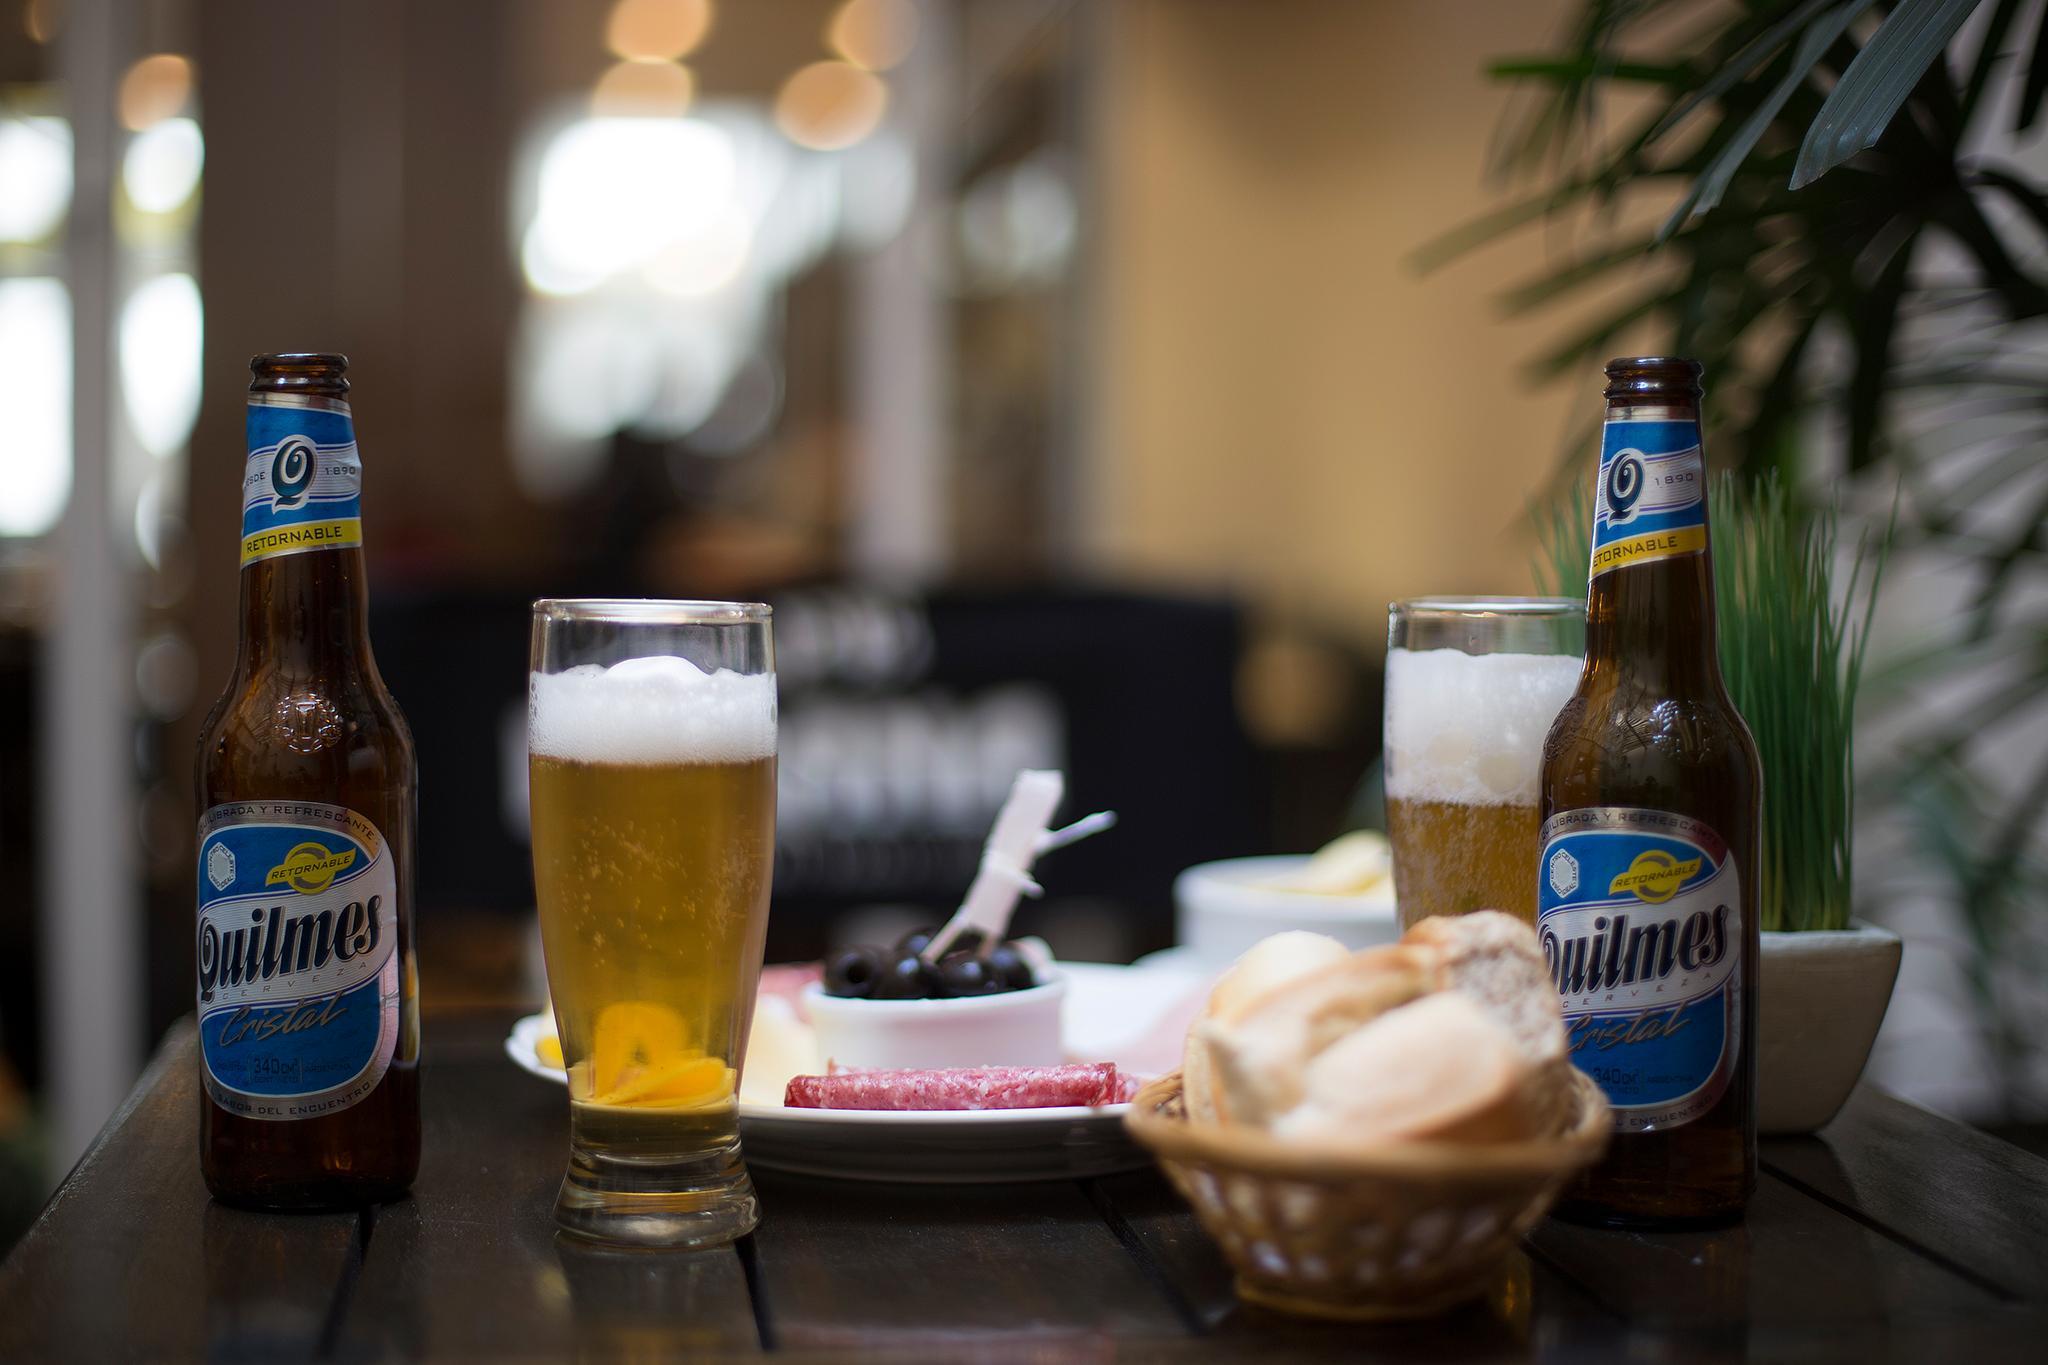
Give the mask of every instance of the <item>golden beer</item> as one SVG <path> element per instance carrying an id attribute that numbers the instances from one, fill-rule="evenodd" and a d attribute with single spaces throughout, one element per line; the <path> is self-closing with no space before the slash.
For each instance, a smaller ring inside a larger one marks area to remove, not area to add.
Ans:
<path id="1" fill-rule="evenodd" d="M 766 924 L 774 832 L 775 766 L 773 758 L 724 763 L 615 764 L 579 762 L 535 754 L 530 765 L 534 866 L 544 950 L 570 1089 L 582 1133 L 607 1147 L 632 1144 L 634 1110 L 651 1110 L 697 1131 L 706 1144 L 734 1141 L 736 1068 L 750 1013 Z"/>
<path id="2" fill-rule="evenodd" d="M 564 1229 L 604 1240 L 657 1247 L 727 1242 L 754 1227 L 759 1210 L 740 1155 L 736 1094 L 762 958 L 772 874 L 776 795 L 776 701 L 765 606 L 697 603 L 543 602 L 537 605 L 529 716 L 529 791 L 536 897 L 550 992 L 568 1078 L 571 1152 L 556 1215 Z M 635 656 L 607 664 L 585 661 L 631 650 Z"/>
<path id="3" fill-rule="evenodd" d="M 1576 642 L 1580 604 L 1549 599 L 1470 599 L 1454 602 L 1396 603 L 1386 678 L 1385 764 L 1388 822 L 1400 919 L 1404 927 L 1433 916 L 1496 908 L 1535 924 L 1536 891 L 1529 874 L 1539 852 L 1538 779 L 1544 736 L 1577 681 L 1581 661 L 1576 654 L 1533 652 L 1555 637 L 1564 647 Z M 1426 646 L 1440 640 L 1455 641 L 1442 647 L 1404 648 L 1403 640 Z"/>
<path id="4" fill-rule="evenodd" d="M 1432 915 L 1464 914 L 1483 909 L 1498 909 L 1535 924 L 1537 894 L 1528 872 L 1536 856 L 1540 821 L 1534 804 L 1463 804 L 1439 801 L 1389 799 L 1387 810 L 1390 842 L 1397 851 L 1394 862 L 1397 899 L 1404 927 Z"/>

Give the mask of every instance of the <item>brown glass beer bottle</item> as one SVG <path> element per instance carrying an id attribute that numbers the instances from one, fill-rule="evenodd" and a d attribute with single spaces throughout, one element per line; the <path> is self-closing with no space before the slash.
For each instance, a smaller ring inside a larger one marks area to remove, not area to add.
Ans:
<path id="1" fill-rule="evenodd" d="M 1577 688 L 1547 734 L 1540 784 L 1539 937 L 1563 1001 L 1574 1063 L 1600 1083 L 1613 1109 L 1613 1141 L 1603 1162 L 1566 1192 L 1562 1215 L 1621 1225 L 1707 1224 L 1737 1220 L 1756 1181 L 1755 1058 L 1761 772 L 1753 740 L 1724 688 L 1719 664 L 1700 427 L 1701 367 L 1691 360 L 1655 357 L 1610 361 L 1600 469 L 1596 484 L 1585 662 Z"/>
<path id="2" fill-rule="evenodd" d="M 416 770 L 413 741 L 373 662 L 368 636 L 360 511 L 361 474 L 342 355 L 280 354 L 254 358 L 247 421 L 248 451 L 241 491 L 240 639 L 232 677 L 202 731 L 198 756 L 197 927 L 201 1165 L 210 1191 L 226 1203 L 275 1210 L 346 1208 L 395 1197 L 410 1187 L 419 1159 L 418 1067 L 420 1036 L 412 919 Z"/>

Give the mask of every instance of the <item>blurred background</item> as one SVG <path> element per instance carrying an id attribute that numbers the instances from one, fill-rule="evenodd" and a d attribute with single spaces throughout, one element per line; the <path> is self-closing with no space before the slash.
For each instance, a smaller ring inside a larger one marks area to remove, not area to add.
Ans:
<path id="1" fill-rule="evenodd" d="M 378 661 L 415 731 L 423 771 L 418 903 L 423 985 L 433 1003 L 523 999 L 531 901 L 522 785 L 526 604 L 537 595 L 762 597 L 774 603 L 784 716 L 772 959 L 939 918 L 959 897 L 995 809 L 1020 765 L 1065 768 L 1073 812 L 1114 806 L 1123 825 L 1045 865 L 1049 896 L 1021 921 L 1067 956 L 1123 961 L 1171 942 L 1173 873 L 1210 857 L 1310 849 L 1374 814 L 1386 602 L 1425 593 L 1532 591 L 1538 519 L 1598 412 L 1599 359 L 1669 336 L 1612 306 L 1670 264 L 1638 252 L 1511 309 L 1515 287 L 1672 202 L 1656 185 L 1584 237 L 1525 231 L 1424 271 L 1417 250 L 1515 199 L 1489 168 L 1519 107 L 1488 61 L 1552 46 L 1583 8 L 1569 0 L 1114 0 L 369 0 L 343 8 L 199 0 L 0 0 L 0 1151 L 0 1247 L 83 1149 L 191 995 L 192 744 L 232 660 L 245 364 L 262 350 L 338 350 L 351 356 Z M 1859 850 L 1859 911 L 1908 935 L 1907 966 L 1873 1068 L 1902 1093 L 2017 1133 L 2046 1110 L 2040 978 L 1993 980 L 2040 946 L 2039 820 L 2022 820 L 1997 923 L 1887 805 Z M 1889 570 L 1876 654 L 1924 654 L 1978 568 L 1906 549 Z M 2040 708 L 1998 714 L 2004 743 L 1967 773 L 1972 801 L 2039 811 Z M 1829 455 L 1848 438 L 1823 411 L 1795 475 L 1881 522 L 1901 475 Z M 1874 745 L 1975 705 L 1998 661 L 1908 695 Z M 2040 619 L 2038 510 L 2008 573 Z M 1999 146 L 2040 169 L 2035 138 Z"/>

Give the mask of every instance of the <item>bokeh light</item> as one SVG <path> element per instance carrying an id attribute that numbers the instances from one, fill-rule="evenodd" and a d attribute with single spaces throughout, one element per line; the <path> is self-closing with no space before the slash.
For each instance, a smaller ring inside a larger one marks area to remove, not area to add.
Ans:
<path id="1" fill-rule="evenodd" d="M 71 129 L 67 121 L 56 117 L 0 118 L 0 241 L 37 242 L 58 230 L 68 209 L 73 186 Z"/>
<path id="2" fill-rule="evenodd" d="M 831 48 L 848 62 L 871 71 L 885 71 L 899 64 L 914 49 L 918 31 L 918 12 L 912 0 L 845 0 L 827 24 L 826 39 Z"/>
<path id="3" fill-rule="evenodd" d="M 56 36 L 58 0 L 26 0 L 22 15 L 23 30 L 30 39 L 39 44 L 48 43 Z"/>
<path id="4" fill-rule="evenodd" d="M 700 233 L 733 200 L 736 172 L 730 140 L 722 130 L 704 121 L 602 118 L 570 124 L 552 139 L 542 156 L 539 173 L 537 214 L 522 251 L 531 280 L 550 292 L 577 292 L 574 281 L 595 283 L 612 274 L 645 265 L 672 242 Z"/>
<path id="5" fill-rule="evenodd" d="M 857 250 L 873 250 L 896 237 L 905 227 L 916 194 L 917 174 L 914 154 L 906 138 L 886 130 L 849 150 L 842 159 L 842 196 L 839 230 L 845 243 Z"/>
<path id="6" fill-rule="evenodd" d="M 515 478 L 531 496 L 557 498 L 575 490 L 602 469 L 606 439 L 650 404 L 657 382 L 654 357 L 627 320 L 607 312 L 551 303 L 544 315 L 530 316 L 517 341 L 518 372 L 526 378 L 517 391 L 512 452 Z"/>
<path id="7" fill-rule="evenodd" d="M 191 433 L 200 407 L 203 309 L 199 288 L 190 274 L 172 273 L 154 277 L 133 290 L 120 313 L 118 347 L 123 392 L 130 424 L 141 446 L 160 459 L 180 450 Z"/>
<path id="8" fill-rule="evenodd" d="M 776 123 L 791 140 L 813 150 L 836 150 L 854 145 L 875 131 L 887 107 L 887 87 L 876 75 L 843 61 L 829 60 L 809 64 L 791 75 L 779 91 L 775 106 Z"/>
<path id="9" fill-rule="evenodd" d="M 47 532 L 60 518 L 70 491 L 72 472 L 72 321 L 69 294 L 61 280 L 39 277 L 0 279 L 0 452 L 0 535 L 35 536 Z"/>
<path id="10" fill-rule="evenodd" d="M 957 218 L 961 262 L 968 286 L 975 292 L 998 292 L 1024 284 L 1044 285 L 1056 280 L 1067 270 L 1078 235 L 1079 210 L 1063 167 L 1053 158 L 1040 156 L 979 176 L 962 195 Z"/>
<path id="11" fill-rule="evenodd" d="M 687 68 L 673 62 L 621 61 L 608 68 L 594 87 L 591 99 L 591 112 L 598 117 L 680 117 L 688 111 L 694 92 L 694 78 Z"/>
<path id="12" fill-rule="evenodd" d="M 588 262 L 561 258 L 551 251 L 547 233 L 537 217 L 527 228 L 522 238 L 520 255 L 522 270 L 529 286 L 540 294 L 557 297 L 567 297 L 587 292 L 603 283 L 609 272 L 601 266 L 594 266 Z"/>
<path id="13" fill-rule="evenodd" d="M 155 123 L 133 137 L 124 156 L 122 180 L 131 204 L 145 213 L 170 213 L 185 204 L 198 187 L 204 164 L 204 140 L 198 124 L 190 118 L 168 118 Z"/>
<path id="14" fill-rule="evenodd" d="M 712 293 L 736 280 L 747 261 L 753 231 L 746 215 L 738 205 L 732 205 L 695 231 L 678 237 L 661 249 L 642 271 L 649 284 L 674 297 L 691 298 Z"/>
<path id="15" fill-rule="evenodd" d="M 710 0 L 617 0 L 607 23 L 606 42 L 611 51 L 622 60 L 642 62 L 672 62 L 696 48 L 708 33 L 714 13 Z"/>
<path id="16" fill-rule="evenodd" d="M 117 105 L 122 123 L 131 130 L 139 132 L 180 113 L 190 97 L 192 85 L 192 68 L 188 59 L 176 54 L 160 53 L 143 57 L 130 66 L 120 82 Z"/>
<path id="17" fill-rule="evenodd" d="M 886 129 L 842 154 L 816 155 L 799 149 L 751 102 L 707 101 L 688 118 L 586 118 L 541 135 L 530 162 L 532 205 L 518 249 L 530 290 L 514 340 L 515 394 L 510 431 L 515 479 L 526 493 L 539 499 L 561 499 L 599 475 L 612 433 L 628 429 L 648 441 L 689 440 L 694 455 L 739 453 L 760 441 L 780 410 L 782 376 L 772 362 L 755 363 L 776 351 L 777 292 L 838 244 L 855 240 L 856 217 L 872 232 L 899 229 L 913 177 L 901 139 Z M 887 188 L 872 204 L 855 205 L 855 191 L 873 179 Z"/>

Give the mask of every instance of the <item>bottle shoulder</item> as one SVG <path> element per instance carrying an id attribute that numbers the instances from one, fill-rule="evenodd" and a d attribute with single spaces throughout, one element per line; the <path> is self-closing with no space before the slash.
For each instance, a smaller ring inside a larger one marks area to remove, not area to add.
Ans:
<path id="1" fill-rule="evenodd" d="M 212 710 L 200 734 L 197 770 L 202 803 L 248 795 L 310 798 L 324 792 L 410 789 L 417 780 L 412 736 L 396 704 L 374 677 L 354 669 L 334 676 L 293 675 L 275 668 L 236 673 Z"/>
<path id="2" fill-rule="evenodd" d="M 1654 804 L 1673 802 L 1679 794 L 1710 795 L 1714 803 L 1751 803 L 1761 784 L 1760 762 L 1746 724 L 1720 687 L 1704 688 L 1685 696 L 1625 685 L 1582 686 L 1561 710 L 1546 740 L 1542 768 L 1545 812 L 1589 804 Z"/>

